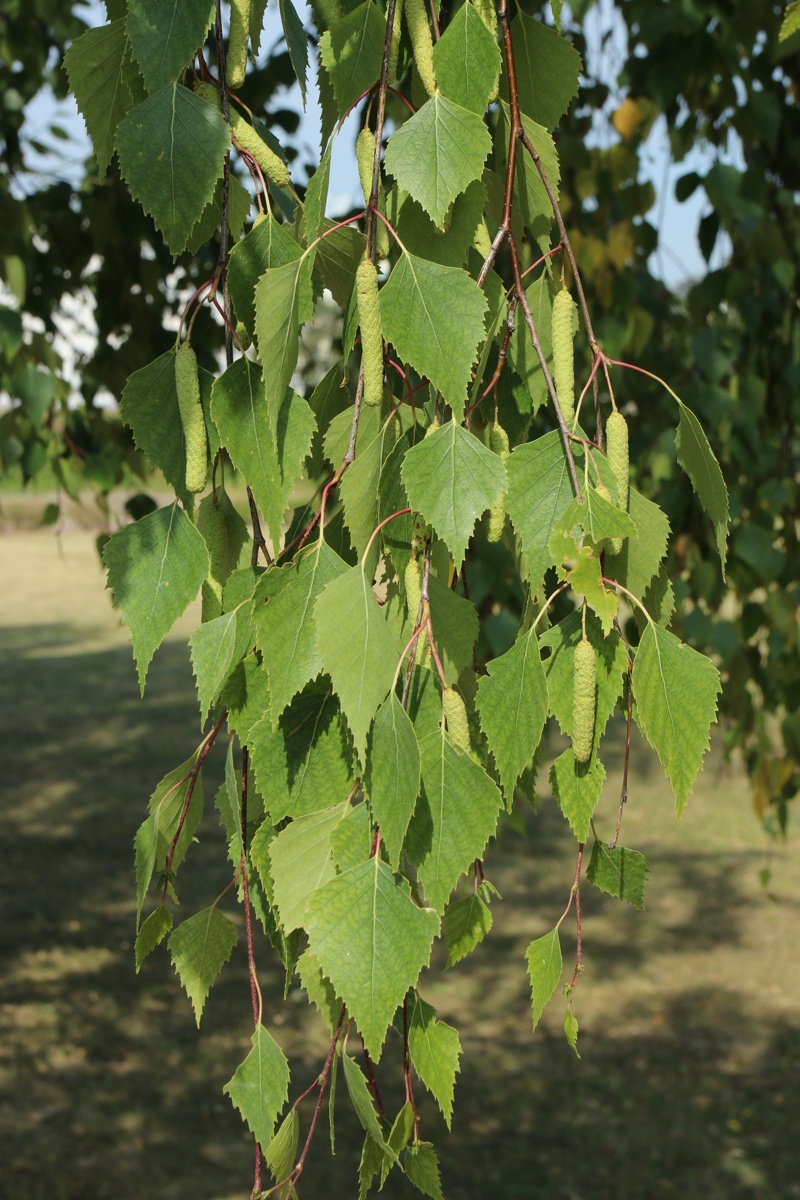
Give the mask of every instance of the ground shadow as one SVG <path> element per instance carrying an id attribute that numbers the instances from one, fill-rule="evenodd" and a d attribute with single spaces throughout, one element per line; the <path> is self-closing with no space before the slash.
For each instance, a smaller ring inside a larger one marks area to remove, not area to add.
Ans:
<path id="1" fill-rule="evenodd" d="M 247 1051 L 251 1023 L 243 942 L 209 1000 L 200 1034 L 163 950 L 134 975 L 132 841 L 151 789 L 200 740 L 185 647 L 169 642 L 158 653 L 142 704 L 127 647 L 71 654 L 69 625 L 5 634 L 0 682 L 6 779 L 0 864 L 0 1122 L 3 1143 L 0 1200 L 186 1200 L 226 1200 L 249 1195 L 252 1159 L 249 1136 L 221 1089 Z M 587 893 L 585 912 L 596 979 L 614 980 L 614 1011 L 584 1023 L 578 1062 L 551 1021 L 532 1034 L 523 956 L 532 915 L 562 910 L 573 852 L 554 807 L 545 803 L 530 821 L 531 844 L 508 831 L 487 864 L 503 896 L 495 935 L 457 972 L 425 980 L 429 996 L 447 1019 L 458 1019 L 465 1044 L 451 1136 L 428 1100 L 420 1096 L 423 1127 L 439 1147 L 447 1199 L 562 1200 L 778 1200 L 800 1196 L 796 1116 L 800 1108 L 800 1021 L 759 1017 L 742 989 L 696 983 L 688 973 L 662 978 L 655 1007 L 641 980 L 654 957 L 738 944 L 750 900 L 722 854 L 665 850 L 659 865 L 679 889 L 683 904 L 673 921 L 646 920 L 607 897 Z M 325 1035 L 297 989 L 282 1004 L 283 975 L 262 941 L 258 965 L 270 1027 L 292 1057 L 294 1094 L 312 1081 L 324 1057 Z M 205 819 L 180 877 L 181 916 L 208 904 L 227 882 L 222 843 L 211 801 L 221 773 L 221 754 L 209 762 Z M 354 1197 L 361 1136 L 342 1094 L 337 1105 L 337 1155 L 331 1161 L 324 1119 L 304 1177 L 301 1196 Z M 389 1045 L 382 1068 L 388 1109 L 398 1108 L 397 1045 Z M 413 1194 L 404 1179 L 391 1177 L 383 1194 L 390 1199 Z"/>

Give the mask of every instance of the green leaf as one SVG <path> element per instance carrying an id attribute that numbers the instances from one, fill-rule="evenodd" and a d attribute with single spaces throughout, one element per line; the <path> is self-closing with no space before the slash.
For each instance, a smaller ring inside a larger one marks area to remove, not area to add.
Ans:
<path id="1" fill-rule="evenodd" d="M 224 780 L 215 797 L 215 807 L 219 813 L 221 822 L 226 835 L 229 859 L 235 870 L 239 870 L 243 853 L 241 795 L 241 781 L 235 769 L 233 755 L 233 739 L 228 742 L 228 748 L 226 756 Z"/>
<path id="2" fill-rule="evenodd" d="M 276 413 L 282 403 L 297 363 L 299 327 L 313 315 L 312 285 L 311 281 L 314 256 L 311 252 L 296 260 L 264 270 L 255 289 L 255 329 L 261 361 L 267 401 L 270 413 Z"/>
<path id="3" fill-rule="evenodd" d="M 314 612 L 317 628 L 317 647 L 325 669 L 329 673 L 354 739 L 357 753 L 363 762 L 368 730 L 377 709 L 390 688 L 400 654 L 370 585 L 360 565 L 356 566 L 327 584 L 316 602 Z"/>
<path id="4" fill-rule="evenodd" d="M 432 572 L 429 577 L 429 595 L 431 619 L 437 650 L 440 656 L 447 685 L 454 685 L 464 670 L 473 665 L 473 649 L 479 633 L 479 618 L 474 605 L 448 587 Z M 410 620 L 414 620 L 417 614 L 409 614 Z M 408 636 L 413 631 L 409 627 Z"/>
<path id="5" fill-rule="evenodd" d="M 296 818 L 271 841 L 269 851 L 274 894 L 284 932 L 288 933 L 305 925 L 308 906 L 315 892 L 335 875 L 330 836 L 347 812 L 342 804 L 335 808 Z"/>
<path id="6" fill-rule="evenodd" d="M 198 752 L 165 776 L 152 794 L 149 801 L 149 815 L 135 835 L 135 861 L 137 904 L 137 923 L 140 918 L 145 896 L 154 872 L 165 871 L 167 855 L 174 839 L 187 801 L 193 770 L 197 764 Z M 176 842 L 171 867 L 173 872 L 177 870 L 183 860 L 202 816 L 203 806 L 202 776 L 198 772 L 180 833 Z"/>
<path id="7" fill-rule="evenodd" d="M 433 1200 L 444 1200 L 441 1187 L 438 1159 L 431 1143 L 418 1142 L 410 1147 L 404 1161 L 405 1170 L 409 1180 L 415 1188 Z"/>
<path id="8" fill-rule="evenodd" d="M 645 912 L 644 895 L 647 878 L 647 868 L 645 856 L 640 853 L 618 846 L 610 847 L 596 839 L 587 871 L 587 880 L 602 891 L 626 901 L 643 913 Z"/>
<path id="9" fill-rule="evenodd" d="M 694 413 L 678 400 L 680 420 L 676 436 L 677 460 L 689 477 L 693 488 L 713 524 L 724 579 L 727 551 L 727 534 L 729 523 L 728 496 L 721 470 L 700 424 Z"/>
<path id="10" fill-rule="evenodd" d="M 222 181 L 218 180 L 212 199 L 195 225 L 186 246 L 186 251 L 191 255 L 196 255 L 205 244 L 217 235 L 222 219 Z M 229 179 L 228 200 L 228 226 L 232 240 L 236 241 L 240 237 L 253 202 L 251 194 L 232 172 Z"/>
<path id="11" fill-rule="evenodd" d="M 502 799 L 498 789 L 483 769 L 463 750 L 453 747 L 442 728 L 438 727 L 421 739 L 423 795 L 418 802 L 408 833 L 407 846 L 409 855 L 418 868 L 418 876 L 429 902 L 441 914 L 459 878 L 484 851 L 489 838 L 494 834 Z"/>
<path id="12" fill-rule="evenodd" d="M 574 651 L 582 635 L 581 612 L 575 611 L 540 636 L 540 647 L 552 649 L 551 655 L 543 661 L 547 679 L 551 713 L 555 716 L 563 732 L 572 737 Z M 586 630 L 588 639 L 595 648 L 597 663 L 597 683 L 595 729 L 595 748 L 599 741 L 623 688 L 623 675 L 627 668 L 628 658 L 627 651 L 616 630 L 604 638 L 598 619 L 591 613 L 587 613 Z"/>
<path id="13" fill-rule="evenodd" d="M 514 184 L 514 211 L 516 219 L 526 226 L 544 253 L 549 250 L 550 231 L 553 219 L 553 213 L 549 198 L 537 168 L 529 153 L 521 148 Z M 522 123 L 524 132 L 536 151 L 556 195 L 559 191 L 560 173 L 559 161 L 554 142 L 548 130 L 522 114 Z M 501 103 L 501 120 L 498 127 L 499 133 L 507 147 L 510 125 L 510 118 L 507 104 Z"/>
<path id="14" fill-rule="evenodd" d="M 291 392 L 284 391 L 274 417 L 265 399 L 265 390 L 261 369 L 244 356 L 235 361 L 216 381 L 212 390 L 212 418 L 235 467 L 244 475 L 266 520 L 275 552 L 279 550 L 282 541 L 283 517 L 302 462 L 309 450 L 315 426 L 313 414 L 305 401 Z"/>
<path id="15" fill-rule="evenodd" d="M 291 1173 L 295 1162 L 299 1137 L 299 1115 L 297 1109 L 293 1107 L 288 1112 L 265 1151 L 265 1161 L 276 1184 L 282 1183 Z M 288 1200 L 288 1186 L 278 1193 L 284 1200 Z"/>
<path id="16" fill-rule="evenodd" d="M 400 865 L 404 840 L 420 788 L 420 754 L 413 725 L 393 691 L 379 708 L 372 724 L 365 782 L 365 787 L 374 821 L 378 824 L 388 853 L 390 866 L 396 871 Z"/>
<path id="17" fill-rule="evenodd" d="M 209 570 L 209 558 L 203 539 L 184 512 L 175 503 L 125 527 L 112 536 L 103 548 L 103 559 L 108 569 L 108 587 L 112 590 L 114 605 L 120 609 L 131 634 L 141 690 L 143 694 L 149 662 L 164 637 L 196 596 Z"/>
<path id="18" fill-rule="evenodd" d="M 465 551 L 478 517 L 487 509 L 491 508 L 507 486 L 506 472 L 501 460 L 455 420 L 451 420 L 411 449 L 406 456 L 402 476 L 411 506 L 422 514 L 447 545 L 458 569 L 463 561 Z"/>
<path id="19" fill-rule="evenodd" d="M 163 905 L 161 905 L 151 913 L 142 925 L 137 935 L 135 945 L 135 957 L 136 971 L 138 975 L 145 958 L 156 948 L 171 929 L 173 924 L 173 913 Z"/>
<path id="20" fill-rule="evenodd" d="M 545 935 L 531 942 L 526 951 L 532 998 L 533 1029 L 535 1030 L 546 1006 L 556 989 L 560 979 L 563 965 L 558 931 L 557 927 Z"/>
<path id="21" fill-rule="evenodd" d="M 571 1008 L 567 1008 L 565 1012 L 563 1026 L 565 1035 L 568 1043 L 580 1060 L 580 1056 L 577 1049 L 578 1029 L 578 1023 L 572 1012 Z"/>
<path id="22" fill-rule="evenodd" d="M 515 448 L 506 461 L 508 477 L 508 490 L 505 501 L 506 510 L 522 542 L 526 559 L 528 576 L 534 589 L 538 589 L 551 559 L 549 544 L 552 533 L 574 498 L 560 433 L 555 430 L 538 439 Z"/>
<path id="23" fill-rule="evenodd" d="M 607 538 L 620 537 L 637 537 L 637 527 L 629 515 L 604 498 L 594 487 L 583 487 L 581 503 L 576 496 L 563 514 L 556 528 L 568 532 L 580 526 L 595 545 Z"/>
<path id="24" fill-rule="evenodd" d="M 214 4 L 212 0 L 128 0 L 127 28 L 134 55 L 139 65 L 148 91 L 152 92 L 173 82 L 192 60 L 197 49 L 203 45 L 214 18 Z"/>
<path id="25" fill-rule="evenodd" d="M 144 453 L 151 464 L 162 471 L 167 482 L 173 487 L 185 506 L 191 505 L 191 498 L 185 487 L 185 443 L 179 411 L 175 378 L 175 346 L 146 366 L 130 375 L 123 390 L 120 411 L 123 420 L 132 430 L 136 447 Z M 201 371 L 201 386 L 206 372 Z"/>
<path id="26" fill-rule="evenodd" d="M 374 1106 L 365 1076 L 353 1058 L 343 1052 L 341 1057 L 346 1086 L 357 1116 L 369 1139 L 382 1152 L 381 1158 L 385 1155 L 397 1166 L 401 1165 L 397 1155 L 385 1140 Z"/>
<path id="27" fill-rule="evenodd" d="M 130 68 L 128 61 L 129 48 L 124 19 L 119 19 L 100 28 L 88 29 L 73 41 L 65 55 L 64 62 L 70 86 L 93 143 L 100 178 L 104 177 L 114 153 L 114 138 L 118 125 L 135 101 L 125 78 Z"/>
<path id="28" fill-rule="evenodd" d="M 355 460 L 348 468 L 341 480 L 339 491 L 344 505 L 346 522 L 352 543 L 360 558 L 364 556 L 367 546 L 380 517 L 379 486 L 383 463 L 393 447 L 397 427 L 393 421 L 381 422 L 379 408 L 365 408 L 361 413 L 357 438 Z M 373 556 L 364 569 L 373 571 L 379 555 L 380 545 L 377 538 L 373 544 Z"/>
<path id="29" fill-rule="evenodd" d="M 304 110 L 306 105 L 307 91 L 308 51 L 308 40 L 303 24 L 294 5 L 291 0 L 280 0 L 279 4 L 281 20 L 287 47 L 292 65 L 299 86 Z"/>
<path id="30" fill-rule="evenodd" d="M 782 24 L 779 33 L 779 41 L 782 42 L 800 31 L 800 0 L 790 0 L 787 4 Z"/>
<path id="31" fill-rule="evenodd" d="M 261 577 L 256 596 L 255 622 L 256 640 L 270 678 L 272 728 L 277 728 L 279 718 L 296 694 L 323 669 L 323 660 L 316 643 L 316 627 L 313 617 L 314 605 L 327 584 L 347 571 L 347 565 L 320 539 L 309 550 L 298 555 L 292 563 L 284 567 L 268 571 Z"/>
<path id="32" fill-rule="evenodd" d="M 388 217 L 405 247 L 412 255 L 453 267 L 462 267 L 468 256 L 469 248 L 473 244 L 486 202 L 486 189 L 482 181 L 474 181 L 454 201 L 444 231 L 439 230 L 421 206 L 406 193 L 394 186 L 387 199 Z"/>
<path id="33" fill-rule="evenodd" d="M 251 729 L 262 717 L 269 707 L 269 682 L 268 675 L 257 654 L 250 654 L 234 668 L 222 694 L 221 700 L 228 713 L 228 726 L 232 731 L 237 733 L 242 743 L 249 743 Z"/>
<path id="34" fill-rule="evenodd" d="M 225 156 L 231 145 L 229 129 L 220 112 L 187 89 L 176 84 L 168 84 L 130 111 L 118 127 L 116 140 L 121 172 L 135 198 L 152 218 L 175 257 L 185 248 L 195 225 L 213 196 L 215 185 L 223 171 Z"/>
<path id="35" fill-rule="evenodd" d="M 492 916 L 489 908 L 479 892 L 473 891 L 470 895 L 448 906 L 443 917 L 443 931 L 448 947 L 447 970 L 462 959 L 485 938 L 492 926 Z"/>
<path id="36" fill-rule="evenodd" d="M 482 728 L 487 737 L 507 799 L 511 801 L 518 778 L 530 763 L 540 742 L 548 710 L 547 685 L 535 629 L 521 633 L 509 651 L 487 664 L 488 675 L 479 682 L 476 700 Z"/>
<path id="37" fill-rule="evenodd" d="M 519 101 L 522 112 L 546 130 L 555 129 L 578 91 L 578 79 L 582 66 L 580 56 L 572 44 L 542 22 L 519 10 L 511 24 Z M 507 88 L 503 87 L 503 95 L 507 99 Z"/>
<path id="38" fill-rule="evenodd" d="M 331 984 L 323 975 L 318 961 L 307 949 L 299 958 L 297 964 L 297 972 L 309 999 L 315 1006 L 325 1021 L 331 1037 L 338 1023 L 342 1008 L 342 1001 L 336 994 Z"/>
<path id="39" fill-rule="evenodd" d="M 418 908 L 410 899 L 407 885 L 397 879 L 377 854 L 372 859 L 341 874 L 317 891 L 311 903 L 307 927 L 312 951 L 358 1025 L 368 1051 L 375 1059 L 379 1057 L 385 1034 L 394 1013 L 409 988 L 415 984 L 422 968 L 429 962 L 431 947 L 439 928 L 439 919 L 433 911 Z"/>
<path id="40" fill-rule="evenodd" d="M 342 873 L 365 862 L 370 858 L 374 837 L 374 828 L 370 818 L 369 809 L 367 803 L 359 803 L 349 809 L 344 819 L 333 832 L 331 842 L 335 867 L 338 873 Z"/>
<path id="41" fill-rule="evenodd" d="M 320 57 L 331 78 L 340 116 L 344 114 L 379 78 L 381 67 L 386 28 L 385 17 L 373 0 L 365 0 L 348 14 L 332 21 L 330 29 L 320 37 Z"/>
<path id="42" fill-rule="evenodd" d="M 495 38 L 487 28 L 474 6 L 467 2 L 455 15 L 434 47 L 434 70 L 437 83 L 443 96 L 464 108 L 481 116 L 485 113 L 489 99 L 496 85 L 501 63 L 500 52 Z"/>
<path id="43" fill-rule="evenodd" d="M 550 0 L 550 5 L 554 20 L 555 26 L 559 34 L 561 33 L 561 18 L 562 0 Z"/>
<path id="44" fill-rule="evenodd" d="M 193 670 L 196 678 L 201 717 L 202 722 L 227 679 L 233 666 L 236 641 L 237 613 L 231 612 L 200 625 L 194 631 L 189 640 Z"/>
<path id="45" fill-rule="evenodd" d="M 716 720 L 716 701 L 721 689 L 719 673 L 710 660 L 679 641 L 677 637 L 657 625 L 648 624 L 636 652 L 632 680 L 633 691 L 637 707 L 637 722 L 659 758 L 672 785 L 679 815 L 684 808 L 709 745 L 710 724 Z"/>
<path id="46" fill-rule="evenodd" d="M 629 514 L 636 525 L 638 536 L 624 540 L 620 555 L 612 556 L 606 552 L 605 572 L 642 600 L 662 561 L 666 554 L 670 530 L 669 521 L 660 507 L 631 487 L 629 494 Z"/>
<path id="47" fill-rule="evenodd" d="M 411 1103 L 407 1100 L 393 1122 L 386 1144 L 397 1154 L 406 1148 L 414 1130 L 415 1112 Z M 381 1189 L 393 1165 L 390 1159 L 384 1156 L 381 1166 Z"/>
<path id="48" fill-rule="evenodd" d="M 569 746 L 554 762 L 550 771 L 550 780 L 556 801 L 578 840 L 583 843 L 587 838 L 591 820 L 600 797 L 606 777 L 605 768 L 596 756 L 596 746 L 587 762 L 578 763 Z"/>
<path id="49" fill-rule="evenodd" d="M 466 272 L 403 253 L 380 292 L 381 312 L 384 338 L 393 344 L 402 359 L 430 381 L 452 408 L 459 422 L 463 419 L 466 393 L 471 369 L 484 334 L 484 316 L 487 306 L 485 296 Z"/>
<path id="50" fill-rule="evenodd" d="M 302 249 L 283 227 L 268 213 L 258 220 L 244 238 L 233 247 L 229 260 L 228 277 L 230 291 L 237 317 L 252 332 L 255 326 L 255 287 L 264 271 L 296 262 L 302 257 Z"/>
<path id="51" fill-rule="evenodd" d="M 600 557 L 590 544 L 579 547 L 572 534 L 555 532 L 551 540 L 550 547 L 555 564 L 560 564 L 559 575 L 568 582 L 576 594 L 584 597 L 599 619 L 606 636 L 612 631 L 618 608 L 618 593 L 603 586 Z"/>
<path id="52" fill-rule="evenodd" d="M 277 730 L 273 730 L 267 703 L 262 705 L 263 716 L 253 724 L 247 736 L 258 788 L 263 795 L 272 818 L 277 822 L 289 814 L 293 818 L 316 812 L 342 802 L 350 789 L 353 780 L 350 751 L 345 738 L 337 701 L 332 695 L 326 679 L 308 686 L 293 701 L 281 716 Z"/>
<path id="53" fill-rule="evenodd" d="M 415 1070 L 424 1085 L 432 1093 L 449 1129 L 451 1125 L 455 1077 L 458 1071 L 461 1048 L 457 1031 L 452 1027 L 436 1019 L 435 1009 L 417 996 L 413 994 L 409 999 L 409 1013 L 408 1040 L 410 1057 Z"/>
<path id="54" fill-rule="evenodd" d="M 169 948 L 173 966 L 191 1001 L 198 1027 L 200 1022 L 206 998 L 216 978 L 229 958 L 238 939 L 235 925 L 213 905 L 185 921 L 174 930 L 169 939 Z"/>
<path id="55" fill-rule="evenodd" d="M 436 92 L 411 118 L 403 123 L 388 139 L 384 165 L 401 188 L 409 193 L 431 217 L 437 227 L 441 227 L 452 202 L 474 181 L 480 179 L 491 145 L 490 135 L 480 115 L 450 101 L 441 92 Z"/>
<path id="56" fill-rule="evenodd" d="M 288 1097 L 289 1066 L 281 1050 L 263 1025 L 259 1024 L 252 1037 L 252 1049 L 223 1089 L 224 1093 L 228 1094 L 260 1146 L 268 1146 L 272 1139 L 276 1117 Z"/>

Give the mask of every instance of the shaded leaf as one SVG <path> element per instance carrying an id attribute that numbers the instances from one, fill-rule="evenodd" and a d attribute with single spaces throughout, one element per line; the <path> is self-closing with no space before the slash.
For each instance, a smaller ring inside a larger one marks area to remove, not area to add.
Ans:
<path id="1" fill-rule="evenodd" d="M 281 923 L 286 933 L 305 925 L 307 909 L 310 901 L 317 890 L 335 876 L 331 842 L 332 833 L 345 815 L 344 806 L 340 806 L 296 818 L 271 841 L 269 850 L 274 898 L 280 914 Z"/>
<path id="2" fill-rule="evenodd" d="M 626 849 L 620 846 L 610 847 L 596 839 L 593 847 L 590 861 L 587 870 L 587 880 L 602 891 L 626 901 L 644 913 L 645 909 L 644 896 L 647 878 L 647 866 L 645 856 L 638 852 Z"/>
<path id="3" fill-rule="evenodd" d="M 519 777 L 532 760 L 540 741 L 548 711 L 547 685 L 535 629 L 521 633 L 509 651 L 487 664 L 488 674 L 479 681 L 476 701 L 482 728 L 487 737 L 507 799 L 511 800 Z"/>
<path id="4" fill-rule="evenodd" d="M 457 1031 L 452 1027 L 436 1019 L 435 1009 L 413 993 L 408 1001 L 408 1040 L 410 1057 L 416 1073 L 435 1099 L 449 1129 L 451 1125 L 455 1078 L 458 1072 L 461 1047 Z"/>
<path id="5" fill-rule="evenodd" d="M 495 87 L 500 69 L 501 58 L 496 39 L 487 28 L 477 10 L 471 3 L 462 6 L 449 23 L 434 47 L 434 68 L 437 84 L 444 97 L 480 116 L 484 114 L 491 95 Z"/>
<path id="6" fill-rule="evenodd" d="M 562 958 L 558 931 L 557 927 L 545 935 L 533 941 L 528 947 L 526 953 L 532 996 L 533 1029 L 535 1029 L 547 1004 L 558 986 L 562 970 Z"/>
<path id="7" fill-rule="evenodd" d="M 211 906 L 181 923 L 170 936 L 169 947 L 172 964 L 191 1001 L 198 1027 L 200 1022 L 206 998 L 217 976 L 230 956 L 238 938 L 235 927 L 231 921 L 220 912 L 216 906 Z"/>
<path id="8" fill-rule="evenodd" d="M 311 950 L 358 1025 L 370 1054 L 377 1059 L 392 1015 L 429 960 L 432 943 L 439 929 L 439 918 L 431 910 L 418 908 L 410 899 L 407 885 L 396 878 L 377 854 L 372 859 L 341 874 L 317 891 L 311 902 L 307 927 Z"/>
<path id="9" fill-rule="evenodd" d="M 344 114 L 366 90 L 376 83 L 380 75 L 386 27 L 385 16 L 371 0 L 365 0 L 349 13 L 332 21 L 330 29 L 320 37 L 320 57 L 331 78 L 340 115 Z"/>
<path id="10" fill-rule="evenodd" d="M 479 891 L 473 891 L 470 895 L 448 906 L 443 917 L 443 931 L 448 947 L 448 970 L 463 958 L 486 937 L 492 926 L 491 911 Z"/>
<path id="11" fill-rule="evenodd" d="M 145 958 L 156 948 L 171 929 L 173 924 L 173 913 L 163 905 L 161 905 L 151 913 L 142 925 L 137 935 L 135 945 L 135 957 L 136 971 L 138 975 Z"/>
<path id="12" fill-rule="evenodd" d="M 276 1117 L 288 1097 L 289 1066 L 281 1050 L 263 1025 L 259 1024 L 251 1038 L 252 1049 L 223 1089 L 239 1112 L 260 1146 L 268 1146 L 272 1139 Z"/>
<path id="13" fill-rule="evenodd" d="M 123 619 L 130 630 L 141 690 L 143 694 L 148 665 L 160 643 L 197 594 L 209 568 L 209 559 L 203 539 L 185 513 L 175 503 L 123 528 L 111 537 L 103 549 L 103 559 L 108 569 L 108 587 L 112 590 L 114 606 L 122 610 Z"/>
<path id="14" fill-rule="evenodd" d="M 632 680 L 633 691 L 637 706 L 636 719 L 645 736 L 657 754 L 673 787 L 679 815 L 684 808 L 709 745 L 710 724 L 716 720 L 717 697 L 721 690 L 719 673 L 710 660 L 682 643 L 679 639 L 660 626 L 648 624 L 636 652 Z"/>
<path id="15" fill-rule="evenodd" d="M 676 436 L 677 459 L 691 480 L 692 486 L 713 524 L 724 579 L 727 551 L 727 534 L 729 522 L 728 496 L 721 470 L 700 423 L 694 413 L 678 400 L 680 420 Z"/>
<path id="16" fill-rule="evenodd" d="M 391 692 L 379 709 L 372 724 L 365 782 L 366 791 L 374 820 L 381 829 L 382 838 L 388 852 L 390 866 L 395 870 L 399 868 L 406 831 L 413 813 L 420 786 L 420 754 L 413 725 L 395 693 Z"/>
<path id="17" fill-rule="evenodd" d="M 214 1 L 209 0 L 127 0 L 127 29 L 134 55 L 138 63 L 148 91 L 152 92 L 176 80 L 182 71 L 192 60 L 197 49 L 203 45 L 214 18 Z"/>
<path id="18" fill-rule="evenodd" d="M 116 140 L 121 174 L 129 185 L 134 197 L 151 217 L 175 257 L 185 248 L 195 225 L 212 198 L 217 180 L 221 177 L 226 153 L 231 145 L 229 129 L 221 113 L 186 88 L 171 83 L 154 93 L 143 103 L 130 110 L 118 127 Z"/>
<path id="19" fill-rule="evenodd" d="M 434 263 L 404 252 L 379 292 L 384 338 L 395 346 L 400 357 L 422 376 L 427 377 L 452 408 L 459 422 L 463 419 L 466 395 L 471 369 L 484 334 L 484 316 L 487 306 L 486 298 L 466 271 Z"/>
<path id="20" fill-rule="evenodd" d="M 505 490 L 507 481 L 505 469 L 501 460 L 455 420 L 451 420 L 415 446 L 407 454 L 402 471 L 402 476 L 411 506 L 421 514 L 447 545 L 455 561 L 456 568 L 460 567 L 478 516 L 493 506 L 499 495 Z"/>

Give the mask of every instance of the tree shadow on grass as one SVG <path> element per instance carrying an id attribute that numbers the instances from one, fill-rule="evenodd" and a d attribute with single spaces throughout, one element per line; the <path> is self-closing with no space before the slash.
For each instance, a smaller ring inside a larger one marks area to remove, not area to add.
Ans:
<path id="1" fill-rule="evenodd" d="M 225 1200 L 250 1194 L 252 1141 L 221 1089 L 249 1048 L 250 1011 L 243 938 L 209 998 L 200 1034 L 163 947 L 134 975 L 132 842 L 150 791 L 166 772 L 185 759 L 200 736 L 185 647 L 169 642 L 157 654 L 143 705 L 126 646 L 71 655 L 75 635 L 64 625 L 5 640 L 0 700 L 7 715 L 0 904 L 0 1122 L 3 1138 L 0 1200 L 185 1200 Z M 615 1012 L 584 1024 L 578 1062 L 551 1021 L 532 1034 L 523 956 L 531 922 L 562 911 L 573 852 L 555 811 L 545 806 L 532 825 L 534 847 L 508 834 L 490 856 L 491 875 L 505 898 L 497 910 L 496 933 L 453 973 L 423 976 L 423 993 L 460 1026 L 465 1051 L 456 1088 L 454 1132 L 448 1135 L 430 1100 L 419 1094 L 424 1134 L 437 1142 L 447 1200 L 482 1198 L 563 1200 L 768 1200 L 800 1196 L 796 1114 L 800 1109 L 800 1028 L 783 1019 L 759 1020 L 738 991 L 665 979 L 654 1007 L 635 986 L 652 955 L 737 941 L 746 899 L 719 855 L 665 854 L 660 866 L 672 872 L 685 906 L 667 928 L 588 890 L 585 905 L 596 978 L 615 977 Z M 297 988 L 284 1005 L 282 971 L 262 938 L 257 955 L 267 1022 L 292 1059 L 292 1096 L 310 1084 L 324 1059 L 326 1035 Z M 181 920 L 211 902 L 230 877 L 211 799 L 221 774 L 223 745 L 209 765 L 205 819 L 178 879 Z M 354 1197 L 361 1136 L 340 1087 L 336 1158 L 330 1158 L 324 1117 L 303 1178 L 300 1196 Z M 379 1068 L 389 1111 L 400 1106 L 398 1045 L 394 1037 Z M 404 1179 L 391 1175 L 383 1194 L 390 1200 L 413 1193 Z M 226 911 L 242 923 L 228 897 Z"/>

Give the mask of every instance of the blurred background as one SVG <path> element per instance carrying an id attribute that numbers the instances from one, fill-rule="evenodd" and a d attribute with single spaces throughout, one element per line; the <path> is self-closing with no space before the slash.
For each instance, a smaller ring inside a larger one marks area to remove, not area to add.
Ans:
<path id="1" fill-rule="evenodd" d="M 599 339 L 612 357 L 632 360 L 665 377 L 705 425 L 731 491 L 732 527 L 728 577 L 723 583 L 708 527 L 674 458 L 672 401 L 641 377 L 619 384 L 634 427 L 635 485 L 659 501 L 678 530 L 667 565 L 679 600 L 673 630 L 717 662 L 726 688 L 712 753 L 680 823 L 657 761 L 636 743 L 624 840 L 649 856 L 648 916 L 597 893 L 584 898 L 584 971 L 573 1007 L 581 1027 L 579 1062 L 565 1044 L 556 1012 L 532 1034 L 524 949 L 562 911 L 574 870 L 573 840 L 545 787 L 523 829 L 505 828 L 486 865 L 499 891 L 491 938 L 453 972 L 431 971 L 425 994 L 460 1031 L 464 1050 L 451 1136 L 423 1102 L 423 1121 L 440 1151 L 445 1195 L 601 1199 L 800 1197 L 800 1070 L 797 835 L 791 807 L 800 782 L 797 502 L 800 400 L 799 37 L 778 43 L 783 5 L 732 0 L 629 0 L 565 5 L 565 29 L 584 59 L 583 91 L 557 136 L 566 209 Z M 126 633 L 110 606 L 95 543 L 162 495 L 115 414 L 126 377 L 170 347 L 183 299 L 209 272 L 209 249 L 173 262 L 112 168 L 101 181 L 60 64 L 71 39 L 105 20 L 103 5 L 7 0 L 0 11 L 0 676 L 3 799 L 0 862 L 0 1198 L 240 1198 L 252 1179 L 250 1139 L 221 1089 L 245 1053 L 250 1025 L 246 961 L 241 945 L 209 999 L 200 1034 L 164 952 L 133 973 L 133 837 L 155 783 L 191 752 L 199 737 L 185 617 L 155 657 L 144 702 L 140 701 Z M 304 179 L 319 161 L 313 94 L 303 116 L 278 20 L 270 10 L 262 51 L 243 92 Z M 258 965 L 271 1025 L 292 1060 L 294 1086 L 311 1083 L 323 1061 L 327 1035 L 298 990 L 281 1003 L 282 973 L 263 953 Z M 336 1158 L 317 1145 L 305 1172 L 300 1195 L 353 1196 L 361 1140 L 343 1098 L 337 1109 Z M 485 591 L 490 653 L 505 648 L 516 618 L 513 591 L 481 542 L 471 570 L 497 582 Z M 224 870 L 220 831 L 212 812 L 184 869 L 184 906 L 199 904 Z M 330 363 L 339 335 L 337 311 L 321 310 L 300 365 L 308 388 Z M 339 137 L 329 216 L 350 212 L 357 198 L 353 126 Z M 196 335 L 213 359 L 221 334 L 204 308 Z M 621 761 L 611 761 L 604 804 L 611 817 Z M 205 793 L 213 797 L 222 764 L 211 757 Z M 412 1192 L 391 1175 L 386 1195 Z"/>

